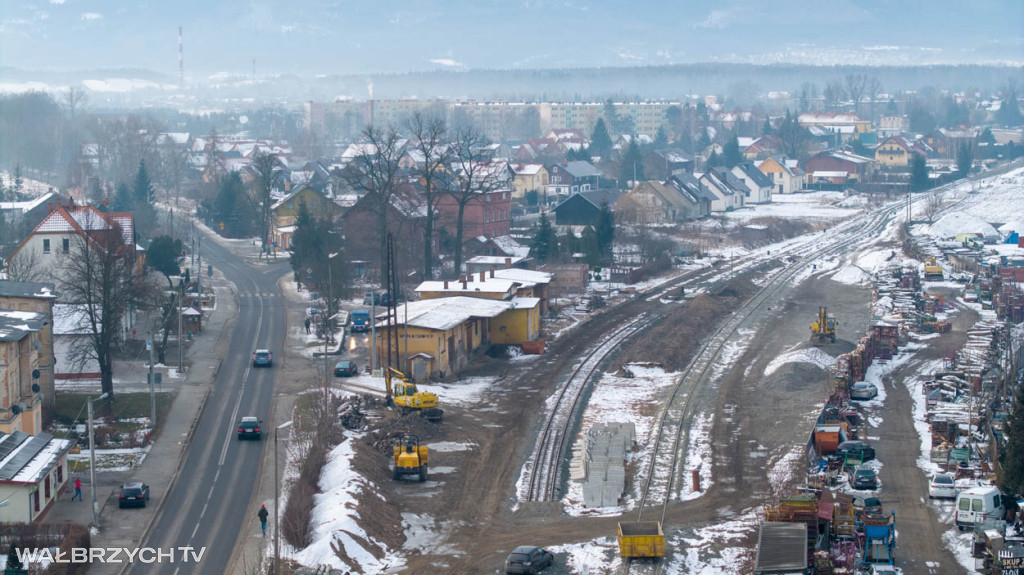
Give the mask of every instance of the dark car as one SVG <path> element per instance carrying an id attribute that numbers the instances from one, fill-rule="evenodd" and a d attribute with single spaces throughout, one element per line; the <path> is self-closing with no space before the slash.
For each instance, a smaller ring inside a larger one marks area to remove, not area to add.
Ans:
<path id="1" fill-rule="evenodd" d="M 358 375 L 358 367 L 353 361 L 339 361 L 334 368 L 334 377 L 349 377 Z"/>
<path id="2" fill-rule="evenodd" d="M 511 552 L 506 561 L 506 574 L 535 574 L 554 563 L 554 555 L 542 548 L 531 546 L 519 546 Z"/>
<path id="3" fill-rule="evenodd" d="M 141 507 L 145 508 L 147 503 L 150 498 L 150 487 L 142 482 L 133 482 L 123 484 L 119 498 L 119 508 L 132 507 Z"/>
<path id="4" fill-rule="evenodd" d="M 877 477 L 873 469 L 861 467 L 854 471 L 852 479 L 852 487 L 857 490 L 876 490 L 878 487 Z"/>
<path id="5" fill-rule="evenodd" d="M 252 363 L 253 367 L 272 367 L 273 360 L 272 353 L 266 349 L 257 349 L 252 356 Z"/>
<path id="6" fill-rule="evenodd" d="M 836 453 L 841 456 L 845 456 L 849 452 L 857 451 L 861 452 L 864 461 L 875 459 L 875 449 L 863 441 L 855 440 L 851 441 L 846 441 L 839 444 Z"/>
<path id="7" fill-rule="evenodd" d="M 864 516 L 877 515 L 882 513 L 882 506 L 880 500 L 875 497 L 854 497 L 853 502 L 856 518 L 860 521 Z"/>
<path id="8" fill-rule="evenodd" d="M 252 439 L 261 440 L 263 433 L 261 427 L 261 422 L 255 417 L 252 416 L 242 417 L 238 427 L 238 439 Z"/>

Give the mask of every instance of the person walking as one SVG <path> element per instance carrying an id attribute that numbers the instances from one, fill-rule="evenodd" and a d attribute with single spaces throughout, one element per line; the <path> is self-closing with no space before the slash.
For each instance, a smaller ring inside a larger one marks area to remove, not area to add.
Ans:
<path id="1" fill-rule="evenodd" d="M 262 533 L 264 537 L 266 534 L 266 528 L 267 520 L 269 513 L 266 508 L 264 503 L 257 514 L 261 522 Z"/>
<path id="2" fill-rule="evenodd" d="M 310 335 L 310 330 L 311 322 L 308 316 L 305 320 L 305 325 L 306 333 Z"/>
<path id="3" fill-rule="evenodd" d="M 72 501 L 75 501 L 76 497 L 80 502 L 82 499 L 81 482 L 80 478 L 76 478 L 74 483 L 75 489 L 75 493 L 72 498 Z"/>

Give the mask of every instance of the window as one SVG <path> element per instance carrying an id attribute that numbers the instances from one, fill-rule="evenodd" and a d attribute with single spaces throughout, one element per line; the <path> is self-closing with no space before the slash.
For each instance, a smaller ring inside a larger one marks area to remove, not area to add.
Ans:
<path id="1" fill-rule="evenodd" d="M 972 499 L 972 511 L 979 512 L 983 511 L 983 500 L 979 498 L 980 499 Z"/>
<path id="2" fill-rule="evenodd" d="M 66 254 L 69 253 L 70 247 L 70 239 L 66 238 L 62 239 L 62 252 Z"/>
<path id="3" fill-rule="evenodd" d="M 34 510 L 37 514 L 40 510 L 40 500 L 39 489 L 33 492 L 33 496 Z"/>
<path id="4" fill-rule="evenodd" d="M 45 254 L 49 254 L 50 252 L 50 240 L 48 239 L 43 239 L 43 253 Z"/>
<path id="5" fill-rule="evenodd" d="M 44 479 L 45 499 L 49 500 L 51 496 L 51 489 L 50 476 L 51 475 L 47 474 Z"/>
<path id="6" fill-rule="evenodd" d="M 64 473 L 63 474 L 64 466 L 64 462 L 60 462 L 60 463 L 57 468 L 57 483 L 58 485 L 62 483 L 63 483 L 64 479 L 63 477 Z"/>

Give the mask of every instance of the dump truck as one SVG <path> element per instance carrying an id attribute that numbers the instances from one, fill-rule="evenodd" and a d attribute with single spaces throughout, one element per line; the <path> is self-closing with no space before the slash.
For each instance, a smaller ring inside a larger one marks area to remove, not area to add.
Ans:
<path id="1" fill-rule="evenodd" d="M 834 315 L 828 313 L 826 307 L 822 306 L 819 310 L 818 318 L 811 325 L 811 344 L 818 345 L 828 342 L 835 343 L 836 339 L 836 331 L 838 323 Z"/>
<path id="2" fill-rule="evenodd" d="M 926 258 L 924 265 L 924 278 L 927 280 L 938 280 L 940 281 L 944 279 L 943 269 L 941 265 L 937 264 L 936 257 L 932 256 Z"/>
<path id="3" fill-rule="evenodd" d="M 426 482 L 428 469 L 428 447 L 420 445 L 420 441 L 418 436 L 410 433 L 406 433 L 393 439 L 393 479 L 398 480 L 407 475 L 416 475 L 419 482 Z"/>
<path id="4" fill-rule="evenodd" d="M 665 555 L 665 538 L 660 521 L 638 521 L 636 522 L 618 522 L 617 537 L 621 557 L 627 558 L 659 558 Z"/>
<path id="5" fill-rule="evenodd" d="M 386 391 L 386 401 L 388 406 L 398 406 L 404 414 L 416 412 L 429 421 L 441 421 L 443 417 L 443 410 L 438 407 L 440 398 L 434 393 L 419 391 L 416 386 L 403 372 L 388 366 L 384 371 Z"/>

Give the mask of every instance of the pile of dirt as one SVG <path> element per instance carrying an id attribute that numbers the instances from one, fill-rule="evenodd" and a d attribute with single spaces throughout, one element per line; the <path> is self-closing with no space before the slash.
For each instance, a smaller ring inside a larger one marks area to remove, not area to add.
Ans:
<path id="1" fill-rule="evenodd" d="M 790 393 L 811 391 L 819 394 L 823 388 L 827 386 L 830 375 L 827 371 L 812 363 L 798 362 L 784 364 L 769 376 L 762 379 L 759 385 L 761 389 Z"/>
<path id="2" fill-rule="evenodd" d="M 392 440 L 406 433 L 410 433 L 418 436 L 422 444 L 443 437 L 443 432 L 441 428 L 442 423 L 436 423 L 428 421 L 414 412 L 407 415 L 400 415 L 396 417 L 388 417 L 377 422 L 369 433 L 364 436 L 364 441 L 379 453 L 391 454 Z"/>
<path id="3" fill-rule="evenodd" d="M 383 544 L 389 549 L 400 549 L 405 541 L 400 510 L 390 502 L 399 500 L 393 493 L 393 480 L 387 459 L 381 456 L 372 445 L 366 442 L 354 441 L 353 445 L 355 453 L 353 460 L 357 473 L 378 489 L 370 488 L 362 489 L 356 496 L 358 509 L 371 509 L 373 513 L 360 513 L 359 524 L 370 538 Z M 366 546 L 376 555 L 382 552 L 371 545 Z"/>

